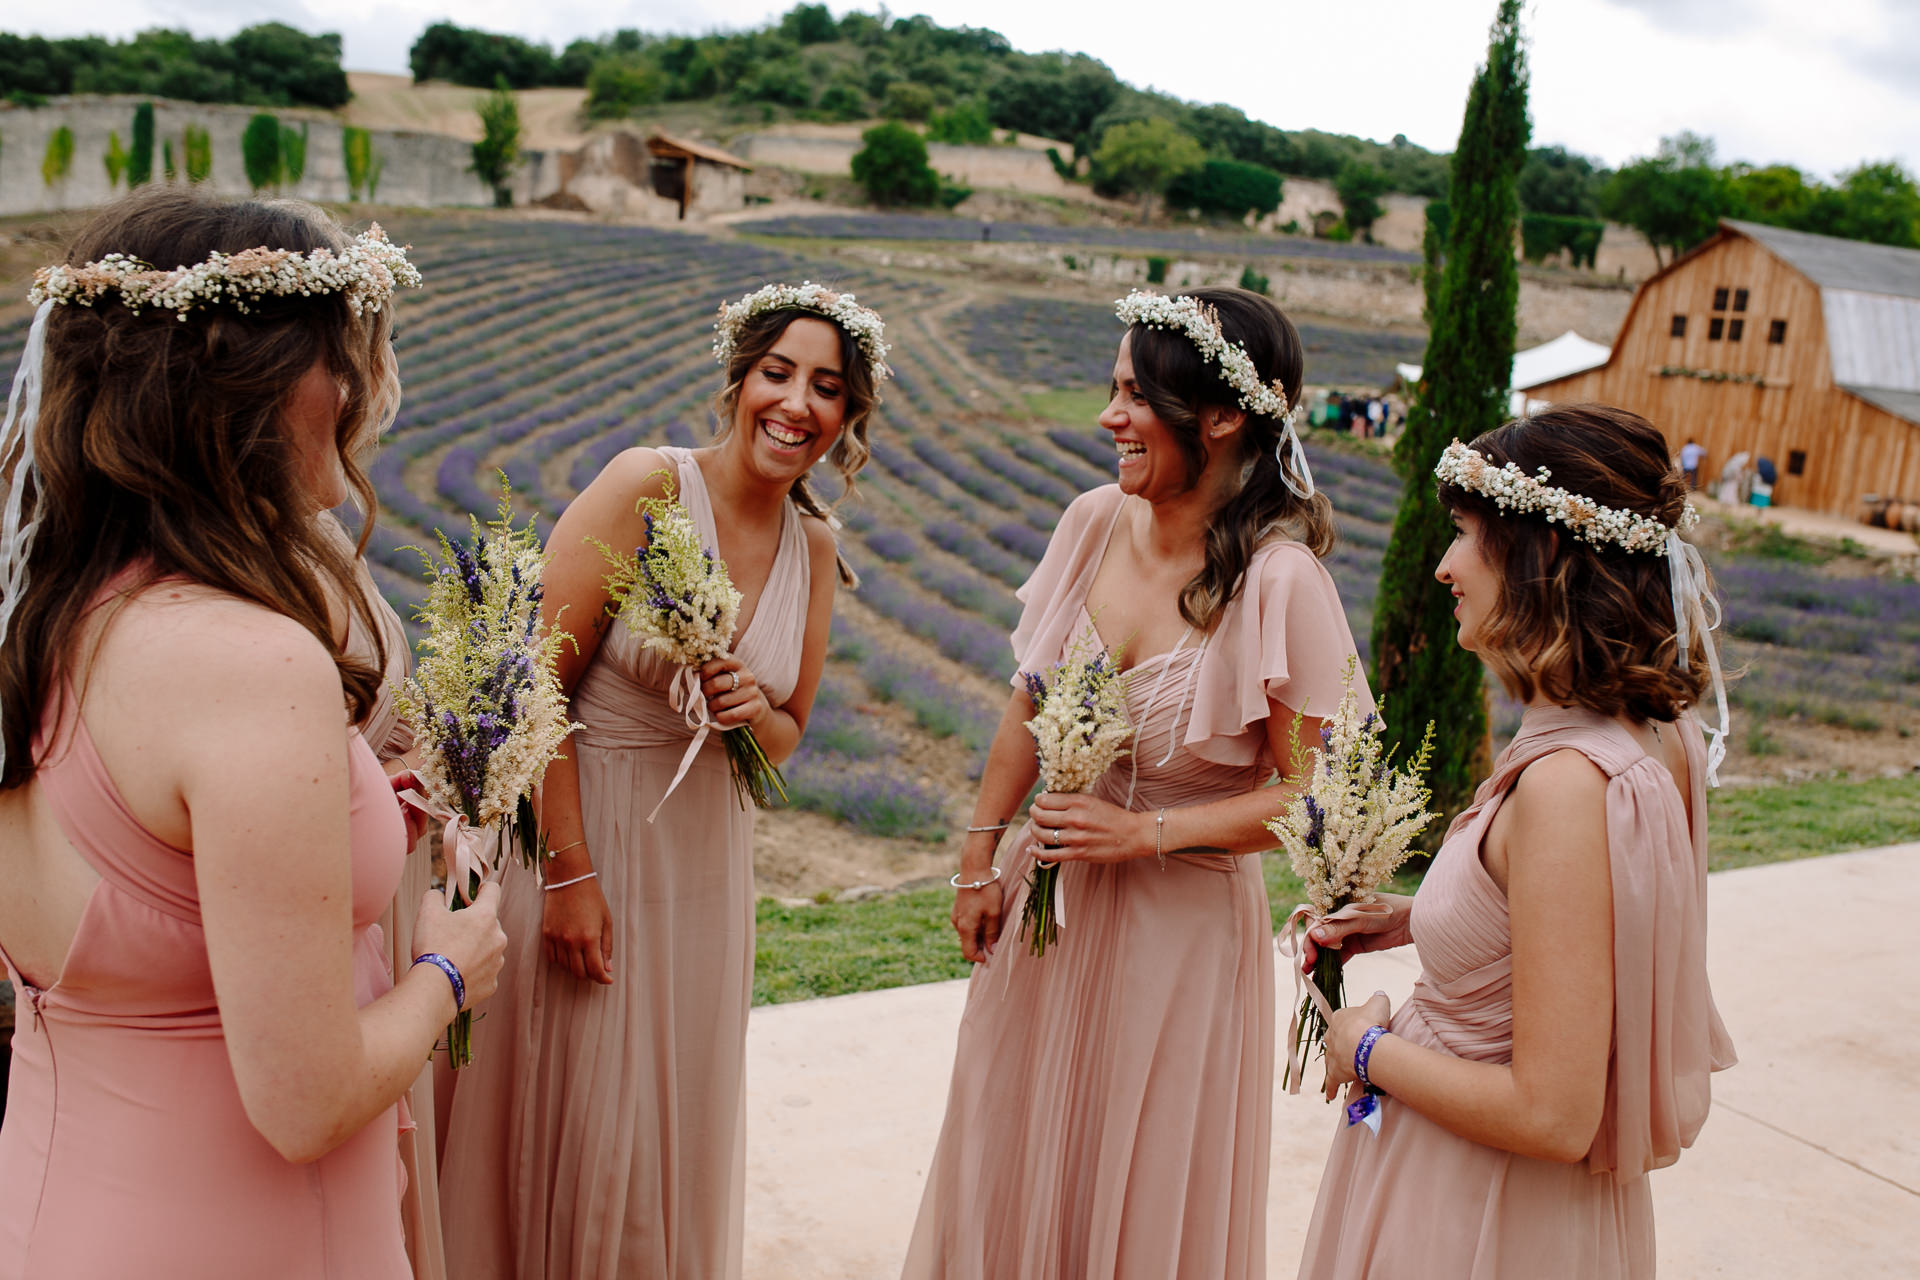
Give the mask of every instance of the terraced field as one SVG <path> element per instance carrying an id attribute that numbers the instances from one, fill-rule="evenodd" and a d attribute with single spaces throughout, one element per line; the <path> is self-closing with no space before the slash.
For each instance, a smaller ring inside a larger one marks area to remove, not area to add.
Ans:
<path id="1" fill-rule="evenodd" d="M 549 523 L 614 453 L 637 443 L 697 444 L 709 435 L 707 400 L 717 385 L 709 322 L 716 303 L 774 278 L 831 279 L 888 315 L 896 376 L 873 432 L 874 456 L 841 536 L 864 584 L 841 597 L 828 673 L 805 745 L 789 771 L 800 813 L 767 815 L 761 842 L 763 873 L 774 892 L 922 875 L 945 861 L 935 840 L 963 813 L 1013 665 L 1005 636 L 1019 613 L 1012 591 L 1028 574 L 1066 502 L 1112 476 L 1112 447 L 1093 423 L 1039 420 L 1026 406 L 1034 387 L 1081 388 L 1104 381 L 1119 326 L 1097 308 L 819 264 L 753 242 L 639 228 L 442 216 L 396 218 L 393 235 L 410 243 L 429 286 L 402 303 L 397 341 L 407 393 L 402 415 L 371 468 L 384 506 L 369 551 L 382 592 L 406 615 L 420 594 L 420 558 L 406 548 L 491 507 L 495 468 L 510 476 L 518 502 Z M 1763 545 L 1715 557 L 1728 600 L 1728 663 L 1751 671 L 1733 690 L 1741 723 L 1729 772 L 1754 775 L 1902 758 L 1901 735 L 1920 719 L 1920 585 L 1866 574 L 1859 565 L 1810 563 L 1794 548 Z M 1316 474 L 1339 510 L 1342 539 L 1328 560 L 1364 649 L 1398 485 L 1386 465 L 1339 442 L 1309 440 Z M 11 368 L 25 332 L 24 307 L 0 310 L 0 367 Z M 1418 354 L 1361 338 L 1350 355 L 1367 361 Z M 1309 379 L 1326 380 L 1336 359 L 1310 350 Z M 1495 724 L 1510 733 L 1518 709 L 1502 703 Z"/>

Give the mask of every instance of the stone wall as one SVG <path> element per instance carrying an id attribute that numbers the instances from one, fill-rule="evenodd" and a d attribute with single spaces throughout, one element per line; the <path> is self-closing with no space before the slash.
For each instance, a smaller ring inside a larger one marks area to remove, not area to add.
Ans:
<path id="1" fill-rule="evenodd" d="M 56 97 L 45 108 L 0 110 L 0 214 L 31 214 L 97 206 L 126 191 L 125 179 L 111 185 L 104 160 L 113 132 L 130 148 L 134 110 L 141 101 L 152 101 L 155 111 L 154 181 L 164 181 L 163 142 L 172 141 L 179 181 L 185 181 L 183 137 L 189 124 L 208 131 L 212 161 L 207 186 L 222 195 L 249 195 L 240 139 L 250 119 L 264 108 L 190 103 L 116 95 Z M 373 130 L 372 151 L 382 167 L 374 198 L 385 204 L 424 207 L 492 204 L 491 191 L 470 172 L 471 144 L 439 134 Z M 277 194 L 337 203 L 349 200 L 341 124 L 335 116 L 313 110 L 271 109 L 284 126 L 307 129 L 306 164 L 300 180 L 282 187 Z M 559 167 L 552 153 L 527 152 L 511 183 L 515 204 L 526 204 L 559 188 Z M 43 179 L 42 166 L 50 136 L 63 124 L 72 130 L 75 144 L 69 174 L 51 185 Z"/>
<path id="2" fill-rule="evenodd" d="M 969 186 L 1017 190 L 1030 193 L 1080 199 L 1087 197 L 1087 188 L 1061 179 L 1044 152 L 1014 146 L 962 146 L 928 143 L 929 165 L 937 172 Z M 854 139 L 755 134 L 735 140 L 736 153 L 753 163 L 774 165 L 809 173 L 850 176 L 851 160 L 864 144 Z"/>

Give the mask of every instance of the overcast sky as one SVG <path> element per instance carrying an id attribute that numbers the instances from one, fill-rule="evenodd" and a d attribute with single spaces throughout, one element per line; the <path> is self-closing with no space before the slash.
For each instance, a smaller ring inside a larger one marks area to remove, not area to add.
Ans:
<path id="1" fill-rule="evenodd" d="M 1527 12 L 1535 144 L 1559 143 L 1614 165 L 1653 151 L 1660 137 L 1687 127 L 1716 139 L 1721 160 L 1791 163 L 1826 178 L 1865 159 L 1897 158 L 1912 169 L 1920 162 L 1920 0 L 1531 0 Z M 1437 151 L 1454 147 L 1468 83 L 1483 52 L 1494 0 L 1017 0 L 924 0 L 900 5 L 894 15 L 924 12 L 946 25 L 991 26 L 1021 50 L 1081 50 L 1104 60 L 1124 80 L 1202 102 L 1225 101 L 1285 129 L 1312 127 L 1387 140 L 1398 133 Z M 757 25 L 791 4 L 746 0 L 462 0 L 457 9 L 439 0 L 92 0 L 8 0 L 0 10 L 0 28 L 18 33 L 126 35 L 152 25 L 184 27 L 199 35 L 224 35 L 272 16 L 305 30 L 342 33 L 348 69 L 405 72 L 409 44 L 428 23 L 444 18 L 553 43 L 624 27 L 689 33 Z"/>

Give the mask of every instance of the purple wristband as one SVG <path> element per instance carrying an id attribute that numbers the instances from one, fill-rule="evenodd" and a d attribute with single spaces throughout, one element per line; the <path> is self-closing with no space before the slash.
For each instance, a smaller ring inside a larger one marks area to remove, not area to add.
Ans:
<path id="1" fill-rule="evenodd" d="M 1354 1056 L 1354 1074 L 1364 1089 L 1373 1089 L 1368 1073 L 1368 1066 L 1372 1052 L 1378 1040 L 1389 1032 L 1383 1025 L 1373 1024 L 1363 1035 L 1356 1048 Z"/>
<path id="2" fill-rule="evenodd" d="M 412 963 L 416 966 L 422 963 L 428 963 L 440 969 L 447 977 L 451 984 L 457 1010 L 465 1010 L 465 989 L 463 979 L 455 963 L 440 953 L 424 953 L 415 957 Z"/>

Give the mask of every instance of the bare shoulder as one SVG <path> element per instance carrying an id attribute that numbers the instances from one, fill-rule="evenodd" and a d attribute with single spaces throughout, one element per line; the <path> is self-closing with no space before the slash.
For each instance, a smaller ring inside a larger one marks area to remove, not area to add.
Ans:
<path id="1" fill-rule="evenodd" d="M 610 461 L 590 487 L 611 489 L 619 494 L 629 495 L 633 500 L 665 497 L 670 484 L 677 478 L 677 469 L 669 458 L 656 447 L 638 446 L 623 451 Z"/>
<path id="2" fill-rule="evenodd" d="M 1569 835 L 1589 831 L 1604 832 L 1608 775 L 1582 752 L 1569 748 L 1551 752 L 1526 766 L 1516 780 L 1501 811 L 1512 825 L 1536 829 L 1549 827 Z"/>
<path id="3" fill-rule="evenodd" d="M 838 544 L 832 529 L 825 520 L 817 516 L 808 514 L 801 517 L 801 525 L 806 541 L 810 562 L 815 571 L 825 567 L 831 569 L 838 551 Z"/>

